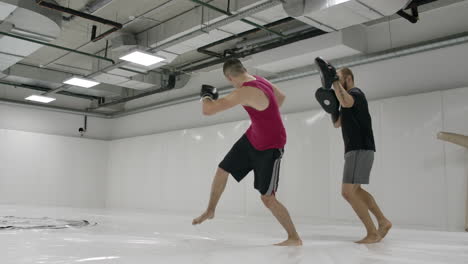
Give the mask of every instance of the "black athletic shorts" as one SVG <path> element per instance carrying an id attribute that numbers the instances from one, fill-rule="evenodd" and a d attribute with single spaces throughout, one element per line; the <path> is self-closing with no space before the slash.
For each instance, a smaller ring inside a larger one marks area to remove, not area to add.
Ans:
<path id="1" fill-rule="evenodd" d="M 274 195 L 278 187 L 280 164 L 284 149 L 270 149 L 262 151 L 256 150 L 251 144 L 245 134 L 237 141 L 219 165 L 220 168 L 228 172 L 239 182 L 251 171 L 254 170 L 254 188 L 258 190 L 263 195 Z"/>

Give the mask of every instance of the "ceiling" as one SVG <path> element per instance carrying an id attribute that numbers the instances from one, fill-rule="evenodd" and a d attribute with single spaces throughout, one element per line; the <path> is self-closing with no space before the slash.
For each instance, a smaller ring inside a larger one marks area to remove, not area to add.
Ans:
<path id="1" fill-rule="evenodd" d="M 194 1 L 184 0 L 72 0 L 55 0 L 57 5 L 86 13 L 86 6 L 105 1 L 105 5 L 94 11 L 91 15 L 122 24 L 122 29 L 97 42 L 91 41 L 92 26 L 97 25 L 97 35 L 112 28 L 94 21 L 51 10 L 62 17 L 60 32 L 51 44 L 86 53 L 93 54 L 116 61 L 117 66 L 113 66 L 108 61 L 47 46 L 43 46 L 29 54 L 0 74 L 0 81 L 21 85 L 0 88 L 4 91 L 0 96 L 5 99 L 20 101 L 29 93 L 40 94 L 46 92 L 52 94 L 60 100 L 54 101 L 51 106 L 77 110 L 90 110 L 107 114 L 124 111 L 134 105 L 146 104 L 189 95 L 198 88 L 190 84 L 202 82 L 205 77 L 213 76 L 213 82 L 224 83 L 218 70 L 220 62 L 216 63 L 218 58 L 196 50 L 202 46 L 240 34 L 242 38 L 235 38 L 207 49 L 223 56 L 229 56 L 230 52 L 244 52 L 243 58 L 248 66 L 252 65 L 257 73 L 272 75 L 309 64 L 312 58 L 318 54 L 329 54 L 332 59 L 367 53 L 367 40 L 362 37 L 363 42 L 345 35 L 346 30 L 327 33 L 299 19 L 290 18 L 281 5 L 277 3 L 264 10 L 245 16 L 250 24 L 237 20 L 233 20 L 206 33 L 201 30 L 230 17 Z M 139 47 L 146 49 L 156 47 L 155 52 L 162 52 L 173 57 L 168 63 L 152 68 L 142 68 L 127 64 L 123 65 L 118 59 L 121 52 L 116 50 L 113 39 L 126 34 L 134 36 Z M 268 1 L 242 0 L 213 0 L 203 1 L 224 11 L 228 10 L 227 5 L 230 4 L 229 12 L 241 13 Z M 91 89 L 63 85 L 61 81 L 74 75 L 78 75 L 106 81 Z M 432 3 L 421 7 L 420 12 L 422 13 L 461 1 L 447 0 Z M 306 51 L 302 55 L 283 53 L 288 47 L 297 53 L 302 45 L 326 46 Z M 368 20 L 363 27 L 367 27 L 387 22 L 397 16 Z M 176 86 L 171 90 L 164 90 L 171 74 L 179 75 Z M 181 42 L 174 42 L 180 36 L 198 31 L 202 33 Z M 275 32 L 257 29 L 251 22 L 267 27 Z M 123 99 L 139 96 L 138 103 Z M 22 0 L 4 0 L 0 3 L 18 3 Z M 41 91 L 33 90 L 26 85 L 45 88 Z M 159 50 L 158 47 L 173 42 L 174 44 Z M 259 50 L 254 52 L 245 47 L 243 43 L 248 47 L 255 47 Z M 283 38 L 276 37 L 278 32 L 289 37 Z M 340 21 L 340 25 L 347 28 L 347 21 Z M 341 7 L 339 12 L 349 12 Z M 247 45 L 252 40 L 258 44 Z M 129 77 L 124 75 L 130 71 Z M 52 89 L 60 89 L 57 93 Z"/>

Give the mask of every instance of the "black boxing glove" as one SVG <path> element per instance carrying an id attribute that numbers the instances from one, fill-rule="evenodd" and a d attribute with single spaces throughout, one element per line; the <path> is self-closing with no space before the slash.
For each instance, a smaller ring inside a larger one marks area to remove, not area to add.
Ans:
<path id="1" fill-rule="evenodd" d="M 218 92 L 216 88 L 210 85 L 203 84 L 201 89 L 200 96 L 201 100 L 205 99 L 216 100 L 217 100 L 219 96 Z"/>

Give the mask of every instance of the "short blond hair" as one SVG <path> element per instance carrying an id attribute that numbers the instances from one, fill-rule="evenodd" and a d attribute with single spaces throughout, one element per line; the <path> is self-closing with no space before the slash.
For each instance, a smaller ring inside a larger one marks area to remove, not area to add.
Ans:
<path id="1" fill-rule="evenodd" d="M 240 60 L 239 59 L 231 58 L 233 59 L 229 59 L 224 63 L 223 67 L 223 71 L 226 76 L 231 76 L 236 77 L 246 72 L 248 72 L 247 71 Z"/>
<path id="2" fill-rule="evenodd" d="M 354 75 L 350 68 L 346 67 L 344 67 L 339 69 L 339 73 L 340 71 L 344 79 L 349 76 L 350 76 L 353 82 L 354 82 Z"/>

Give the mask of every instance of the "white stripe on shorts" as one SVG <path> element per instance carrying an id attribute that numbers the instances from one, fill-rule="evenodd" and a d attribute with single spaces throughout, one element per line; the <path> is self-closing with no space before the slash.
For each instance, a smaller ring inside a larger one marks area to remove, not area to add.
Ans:
<path id="1" fill-rule="evenodd" d="M 273 169 L 272 176 L 270 182 L 270 184 L 268 190 L 265 195 L 272 195 L 277 190 L 279 177 L 279 171 L 281 159 L 283 155 L 283 150 L 279 149 L 280 152 L 280 156 L 275 160 Z"/>

